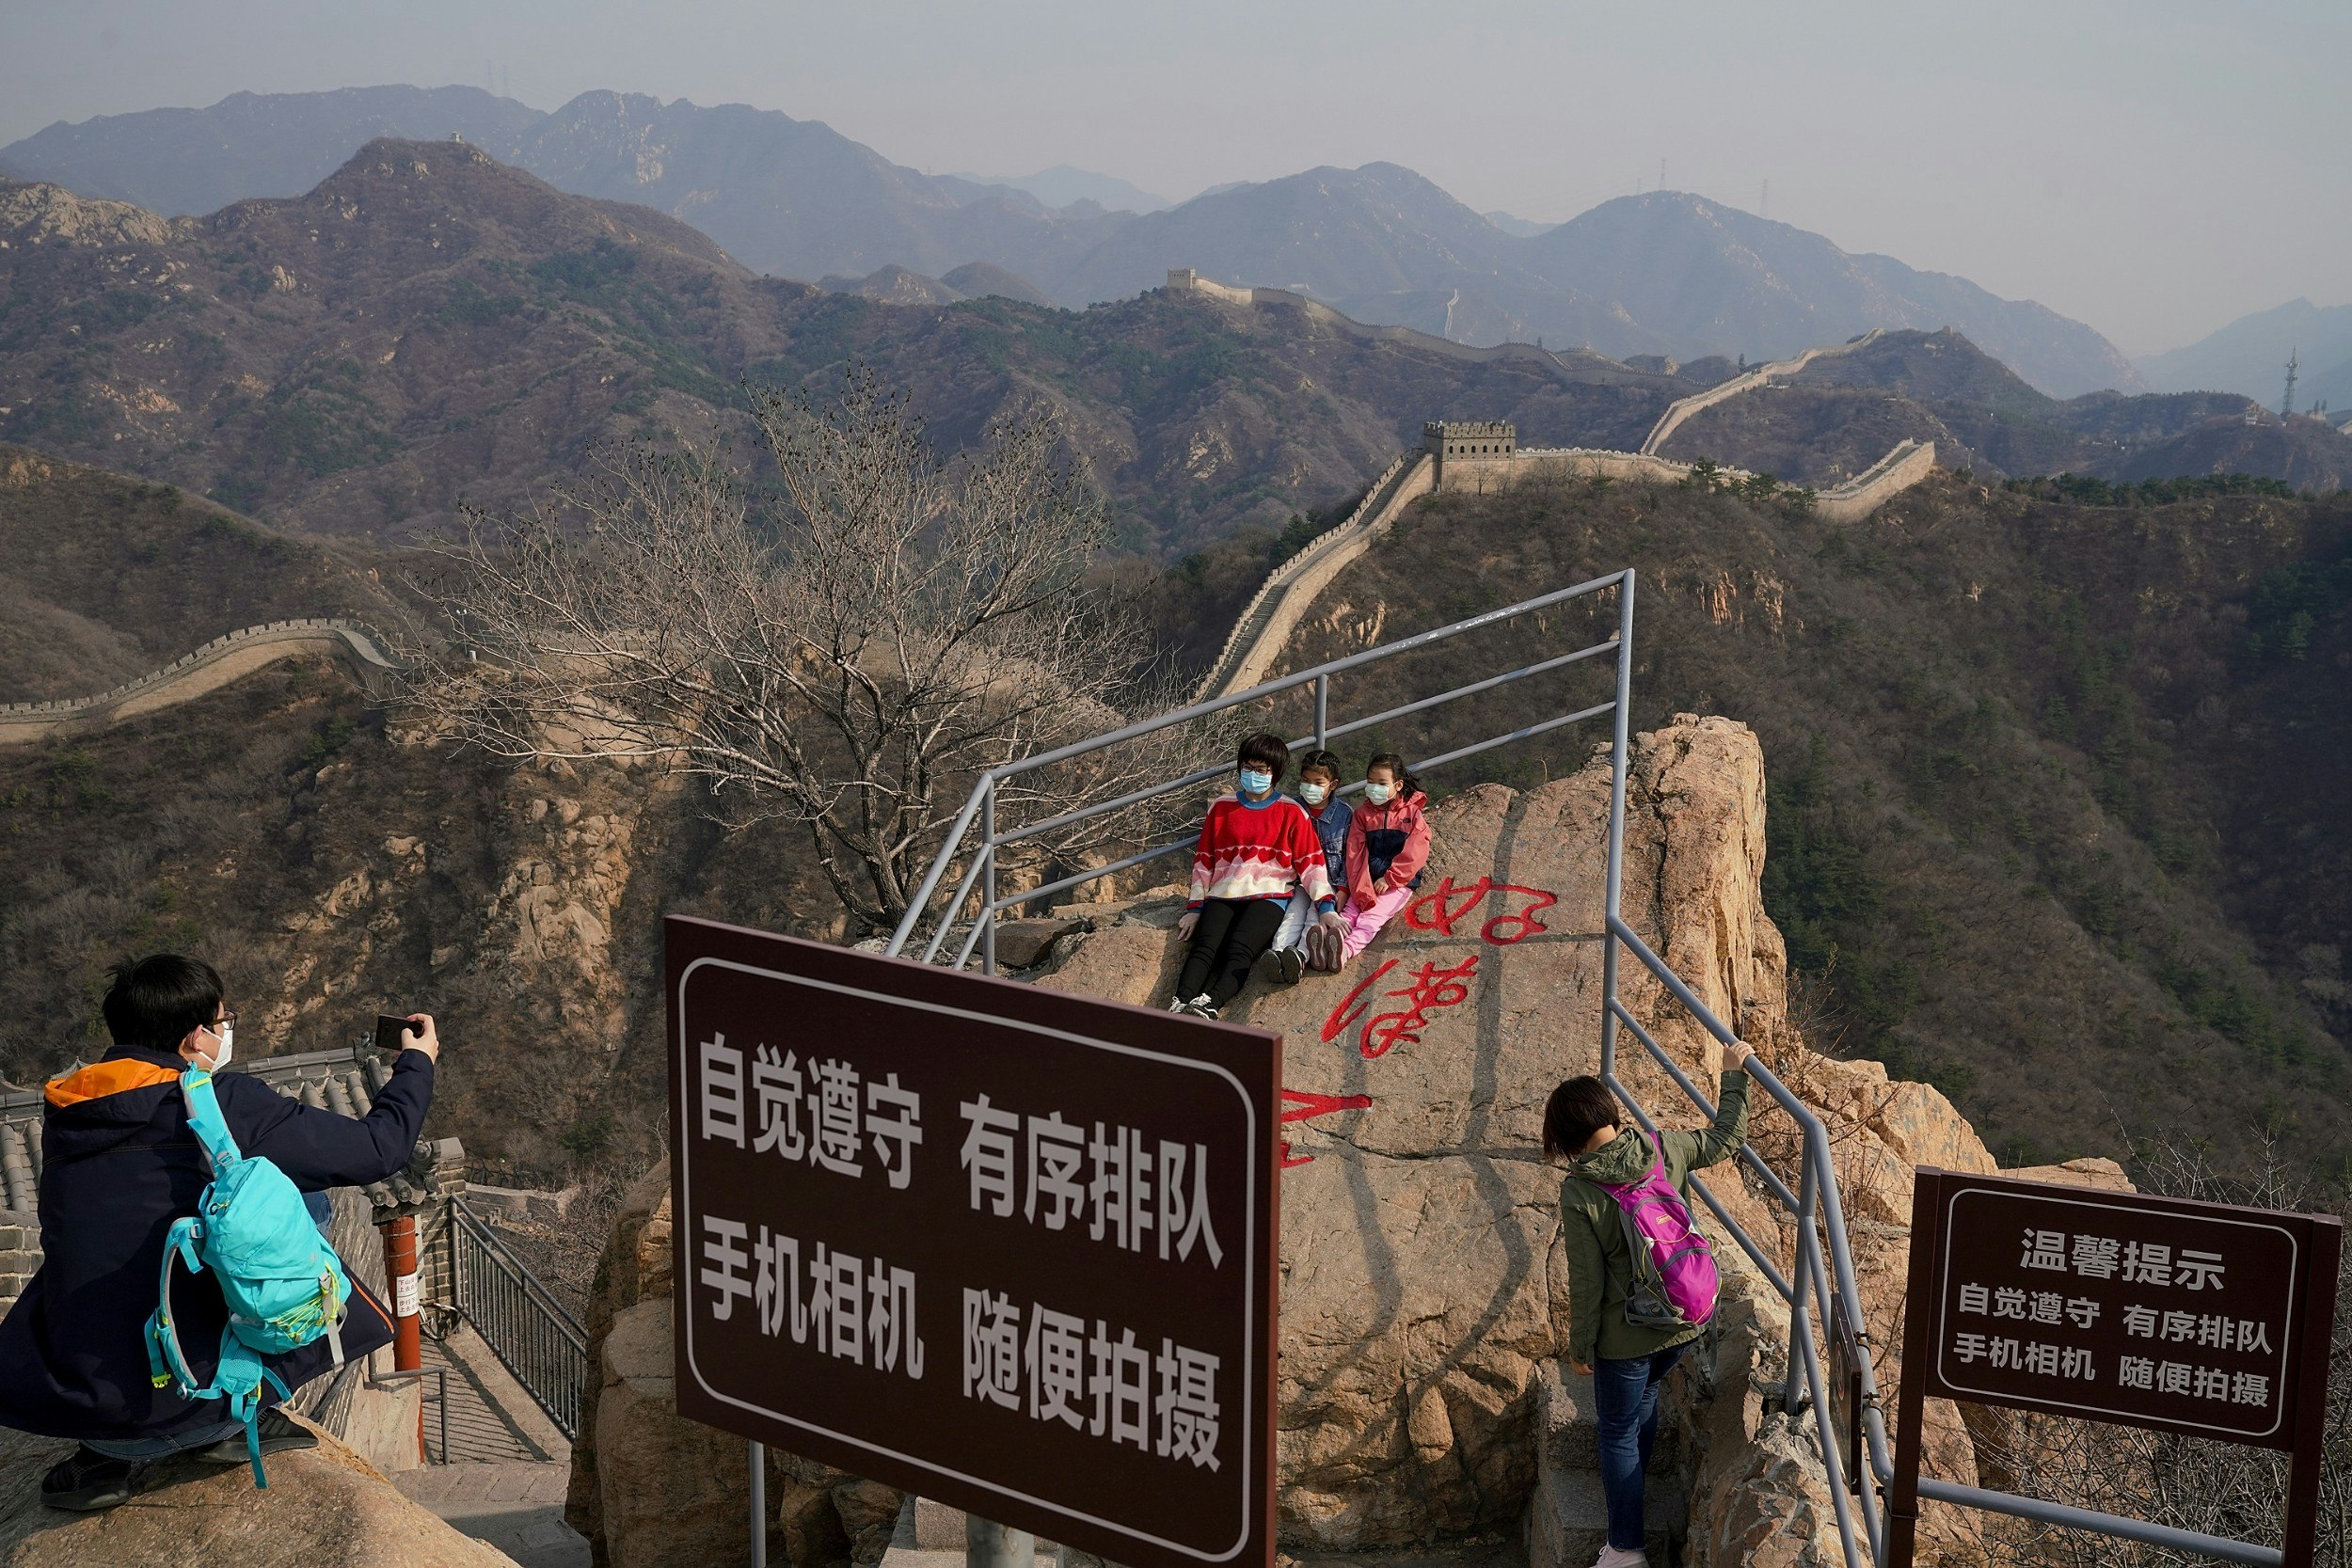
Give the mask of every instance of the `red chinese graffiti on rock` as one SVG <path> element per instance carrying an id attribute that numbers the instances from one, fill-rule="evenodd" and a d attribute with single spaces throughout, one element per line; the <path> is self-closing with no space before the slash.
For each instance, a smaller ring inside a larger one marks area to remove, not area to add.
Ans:
<path id="1" fill-rule="evenodd" d="M 1370 1096 L 1334 1096 L 1285 1089 L 1280 1091 L 1282 1100 L 1291 1103 L 1280 1112 L 1279 1119 L 1283 1124 L 1343 1111 L 1369 1108 L 1373 1102 Z M 1289 1168 L 1313 1162 L 1314 1155 L 1293 1156 L 1293 1145 L 1285 1140 L 1281 1145 L 1281 1167 Z"/>
<path id="2" fill-rule="evenodd" d="M 1491 895 L 1501 895 L 1505 908 L 1486 920 L 1479 929 L 1480 938 L 1493 945 L 1510 945 L 1549 928 L 1535 917 L 1559 902 L 1556 894 L 1537 888 L 1498 882 L 1484 875 L 1473 883 L 1457 888 L 1449 875 L 1432 891 L 1410 903 L 1405 915 L 1407 926 L 1454 937 L 1455 925 Z M 1515 911 L 1509 904 L 1516 895 L 1531 901 Z"/>
<path id="3" fill-rule="evenodd" d="M 1470 996 L 1469 981 L 1475 976 L 1479 954 L 1474 952 L 1456 964 L 1447 968 L 1432 960 L 1422 962 L 1402 986 L 1378 994 L 1401 1000 L 1404 1006 L 1363 1021 L 1357 1046 L 1364 1059 L 1375 1059 L 1400 1044 L 1417 1043 L 1432 1011 L 1456 1006 Z M 1328 1015 L 1320 1035 L 1326 1043 L 1340 1037 L 1367 1015 L 1374 1005 L 1365 994 L 1401 963 L 1399 958 L 1389 958 L 1368 974 Z"/>

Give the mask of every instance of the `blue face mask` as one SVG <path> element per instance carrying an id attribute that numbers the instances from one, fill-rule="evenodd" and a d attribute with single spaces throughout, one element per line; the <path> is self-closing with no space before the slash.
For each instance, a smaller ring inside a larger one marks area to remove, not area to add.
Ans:
<path id="1" fill-rule="evenodd" d="M 1262 768 L 1242 768 L 1239 774 L 1240 788 L 1244 795 L 1254 797 L 1263 796 L 1271 790 L 1274 781 L 1271 773 Z"/>
<path id="2" fill-rule="evenodd" d="M 1299 794 L 1302 800 L 1308 805 L 1318 806 L 1325 802 L 1328 793 L 1328 786 L 1320 784 L 1302 782 L 1299 786 Z"/>

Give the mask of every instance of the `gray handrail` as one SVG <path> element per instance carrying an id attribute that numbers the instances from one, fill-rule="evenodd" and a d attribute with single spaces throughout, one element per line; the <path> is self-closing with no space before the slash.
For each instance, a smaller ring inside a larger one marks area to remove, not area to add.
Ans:
<path id="1" fill-rule="evenodd" d="M 1311 684 L 1318 688 L 1318 720 L 1324 719 L 1330 677 L 1560 603 L 1630 582 L 1630 571 L 1620 571 L 1488 611 L 1222 696 L 992 768 L 980 775 L 883 951 L 894 956 L 903 951 L 985 802 L 1005 780 L 1151 734 L 1191 723 Z M 995 848 L 1018 838 L 992 831 L 973 858 L 923 956 L 926 962 L 935 958 L 953 917 L 977 879 L 990 871 Z M 1061 823 L 1169 793 L 1222 773 L 1222 767 L 1186 774 L 1053 820 Z M 1116 867 L 1104 866 L 1044 889 L 1025 890 L 1019 899 L 999 903 L 992 891 L 977 925 L 984 927 L 996 910 L 1102 877 L 1140 861 L 1133 856 Z M 1498 679 L 1472 684 L 1411 706 L 1416 711 L 1502 684 Z M 1485 749 L 1483 744 L 1422 765 L 1435 767 Z M 1493 745 L 1542 732 L 1538 727 L 1498 738 Z M 1615 645 L 1613 641 L 1578 653 L 1580 658 Z M 1039 823 L 1014 832 L 1024 837 L 1047 825 Z M 1333 733 L 1325 724 L 1315 737 L 1319 744 Z M 1540 672 L 1534 666 L 1514 673 L 1513 679 Z M 1140 858 L 1149 859 L 1172 850 L 1160 849 Z"/>

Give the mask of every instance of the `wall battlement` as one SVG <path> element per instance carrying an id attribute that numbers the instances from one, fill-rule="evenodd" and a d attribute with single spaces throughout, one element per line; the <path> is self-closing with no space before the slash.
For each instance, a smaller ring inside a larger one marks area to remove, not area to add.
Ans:
<path id="1" fill-rule="evenodd" d="M 275 621 L 225 633 L 167 665 L 100 694 L 79 698 L 0 704 L 0 745 L 22 743 L 62 731 L 97 728 L 205 694 L 254 670 L 304 651 L 325 651 L 341 660 L 372 695 L 386 692 L 398 668 L 373 631 L 358 623 L 336 618 L 316 617 Z"/>

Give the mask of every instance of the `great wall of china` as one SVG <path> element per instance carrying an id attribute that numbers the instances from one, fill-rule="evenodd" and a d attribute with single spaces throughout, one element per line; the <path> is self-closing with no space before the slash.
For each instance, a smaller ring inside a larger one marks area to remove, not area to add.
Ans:
<path id="1" fill-rule="evenodd" d="M 381 646 L 374 632 L 357 623 L 334 617 L 275 621 L 225 633 L 170 664 L 92 697 L 0 705 L 0 746 L 27 742 L 56 734 L 100 729 L 114 722 L 194 700 L 269 664 L 305 653 L 324 652 L 342 662 L 369 692 L 383 692 L 398 667 Z"/>
<path id="2" fill-rule="evenodd" d="M 1659 455 L 1664 441 L 1690 418 L 1723 402 L 1796 373 L 1817 358 L 1851 354 L 1881 337 L 1877 330 L 1756 368 L 1669 405 L 1638 451 L 1518 447 L 1509 423 L 1429 422 L 1421 450 L 1400 453 L 1375 480 L 1352 515 L 1271 571 L 1243 610 L 1195 696 L 1200 701 L 1264 680 L 1299 620 L 1329 583 L 1395 523 L 1411 502 L 1437 490 L 1483 492 L 1534 480 L 1592 478 L 1669 484 L 1690 483 L 1699 466 Z M 174 662 L 94 697 L 0 705 L 0 747 L 93 729 L 203 696 L 257 669 L 304 652 L 324 652 L 340 659 L 370 692 L 383 691 L 398 668 L 370 629 L 343 619 L 314 618 L 268 623 L 226 633 Z M 1522 342 L 1473 348 L 1406 327 L 1359 323 L 1294 290 L 1217 284 L 1190 269 L 1172 269 L 1167 287 L 1233 306 L 1289 306 L 1340 330 L 1469 359 L 1530 358 L 1566 373 L 1570 356 Z M 1935 463 L 1933 444 L 1905 440 L 1866 471 L 1816 495 L 1817 515 L 1836 523 L 1855 520 L 1927 477 Z M 1716 467 L 1717 479 L 1738 483 L 1754 477 L 1740 468 Z"/>

